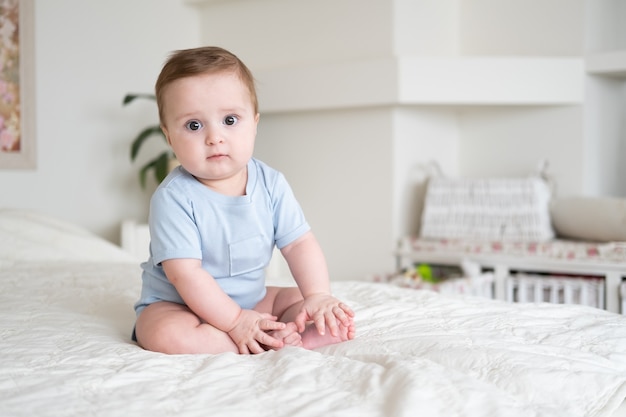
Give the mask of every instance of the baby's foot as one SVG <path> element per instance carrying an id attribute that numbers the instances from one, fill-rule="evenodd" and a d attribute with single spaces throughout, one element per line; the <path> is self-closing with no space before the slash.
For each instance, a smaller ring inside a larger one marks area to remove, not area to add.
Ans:
<path id="1" fill-rule="evenodd" d="M 287 322 L 284 329 L 276 330 L 268 332 L 268 334 L 277 339 L 282 340 L 285 346 L 291 346 L 302 347 L 302 336 L 298 332 L 296 324 L 293 322 Z"/>
<path id="2" fill-rule="evenodd" d="M 302 340 L 303 346 L 307 349 L 313 349 L 324 346 L 354 339 L 356 332 L 356 328 L 352 319 L 350 319 L 350 323 L 347 327 L 338 322 L 339 331 L 337 336 L 333 336 L 328 330 L 324 335 L 320 335 L 314 324 L 308 324 L 302 334 Z"/>
<path id="3" fill-rule="evenodd" d="M 346 334 L 345 332 L 346 339 L 342 340 L 344 341 L 349 340 L 355 339 L 354 338 L 356 335 L 356 327 L 354 323 L 354 320 L 351 319 L 350 321 L 350 325 L 346 328 Z"/>

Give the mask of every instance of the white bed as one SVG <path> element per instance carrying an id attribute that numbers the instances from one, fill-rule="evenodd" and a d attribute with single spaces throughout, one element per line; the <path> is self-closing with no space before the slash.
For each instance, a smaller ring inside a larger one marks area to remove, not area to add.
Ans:
<path id="1" fill-rule="evenodd" d="M 446 297 L 430 292 L 362 282 L 334 282 L 333 291 L 355 308 L 358 336 L 352 341 L 309 351 L 293 347 L 249 357 L 231 354 L 171 356 L 144 351 L 129 340 L 134 321 L 133 305 L 140 289 L 140 270 L 135 259 L 117 247 L 71 225 L 30 212 L 0 209 L 0 416 L 162 416 L 418 416 L 615 416 L 626 395 L 626 317 L 589 307 L 542 304 L 513 304 L 482 299 Z"/>

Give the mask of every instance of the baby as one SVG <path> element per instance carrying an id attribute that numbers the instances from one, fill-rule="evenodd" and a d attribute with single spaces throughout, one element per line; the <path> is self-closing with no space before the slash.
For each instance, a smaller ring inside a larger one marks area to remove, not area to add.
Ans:
<path id="1" fill-rule="evenodd" d="M 151 238 L 149 260 L 143 263 L 143 284 L 141 296 L 135 307 L 137 318 L 134 336 L 139 345 L 148 350 L 170 353 L 218 353 L 223 352 L 258 353 L 287 346 L 302 346 L 309 349 L 352 339 L 355 335 L 354 314 L 350 307 L 332 296 L 325 258 L 285 178 L 281 173 L 252 157 L 259 117 L 254 80 L 248 68 L 232 53 L 216 46 L 176 51 L 164 65 L 155 87 L 161 127 L 180 164 L 160 185 L 151 198 L 149 222 Z M 265 287 L 264 268 L 268 265 L 275 244 L 288 263 L 297 287 Z"/>

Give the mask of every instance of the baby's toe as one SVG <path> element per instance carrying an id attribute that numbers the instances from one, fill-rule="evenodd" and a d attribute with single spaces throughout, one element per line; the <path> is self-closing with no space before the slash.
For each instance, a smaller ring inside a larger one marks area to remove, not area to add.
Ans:
<path id="1" fill-rule="evenodd" d="M 300 334 L 296 332 L 296 333 L 291 334 L 284 338 L 283 341 L 285 345 L 294 346 L 302 346 L 302 338 Z"/>

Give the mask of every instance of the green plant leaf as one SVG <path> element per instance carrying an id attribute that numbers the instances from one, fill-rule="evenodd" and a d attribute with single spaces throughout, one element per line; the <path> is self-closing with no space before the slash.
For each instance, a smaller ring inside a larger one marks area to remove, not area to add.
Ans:
<path id="1" fill-rule="evenodd" d="M 166 150 L 142 166 L 139 172 L 139 178 L 141 187 L 145 189 L 147 175 L 149 171 L 153 170 L 155 178 L 159 183 L 168 175 L 169 160 L 175 156 L 171 150 Z M 159 136 L 166 142 L 166 138 L 159 125 L 151 125 L 140 131 L 131 144 L 130 157 L 132 162 L 135 160 L 144 142 L 152 136 Z M 129 93 L 124 96 L 123 101 L 124 106 L 139 98 L 151 100 L 156 100 L 155 94 L 139 93 Z"/>
<path id="2" fill-rule="evenodd" d="M 169 151 L 164 151 L 153 159 L 148 162 L 140 169 L 139 176 L 140 183 L 141 187 L 145 189 L 148 172 L 152 169 L 154 172 L 154 177 L 157 182 L 158 183 L 162 182 L 168 174 L 168 170 L 169 160 L 174 157 L 173 153 Z"/>
<path id="3" fill-rule="evenodd" d="M 154 125 L 143 129 L 133 141 L 131 145 L 131 153 L 130 155 L 131 161 L 134 161 L 142 145 L 150 136 L 155 135 L 160 136 L 165 140 L 165 136 L 162 131 L 159 125 Z"/>
<path id="4" fill-rule="evenodd" d="M 156 100 L 156 98 L 154 94 L 139 93 L 129 93 L 128 95 L 127 93 L 123 100 L 123 105 L 126 105 L 138 98 L 150 99 L 151 100 Z"/>
<path id="5" fill-rule="evenodd" d="M 171 156 L 171 152 L 165 151 L 156 158 L 154 168 L 155 178 L 159 184 L 167 176 L 168 172 L 168 168 L 169 160 Z"/>

